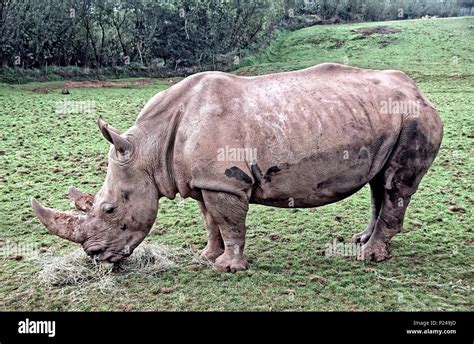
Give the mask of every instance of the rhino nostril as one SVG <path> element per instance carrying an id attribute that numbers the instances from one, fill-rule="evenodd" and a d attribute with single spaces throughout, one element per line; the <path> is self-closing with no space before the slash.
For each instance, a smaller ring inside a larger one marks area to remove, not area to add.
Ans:
<path id="1" fill-rule="evenodd" d="M 106 250 L 104 249 L 91 249 L 93 250 L 88 250 L 87 253 L 89 256 L 95 257 L 98 256 Z"/>

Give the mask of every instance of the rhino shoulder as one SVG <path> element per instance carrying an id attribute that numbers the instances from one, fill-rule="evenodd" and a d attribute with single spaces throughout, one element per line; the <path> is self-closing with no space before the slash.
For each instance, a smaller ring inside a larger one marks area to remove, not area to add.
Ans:
<path id="1" fill-rule="evenodd" d="M 240 77 L 232 74 L 218 71 L 208 71 L 206 72 L 199 73 L 190 77 L 190 82 L 192 87 L 201 86 L 201 88 L 226 86 L 226 87 L 239 81 Z M 223 91 L 223 89 L 220 90 Z"/>

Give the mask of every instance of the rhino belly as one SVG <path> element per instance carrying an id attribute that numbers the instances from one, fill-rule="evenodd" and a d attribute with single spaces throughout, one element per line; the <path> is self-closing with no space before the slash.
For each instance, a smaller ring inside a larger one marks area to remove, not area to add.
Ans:
<path id="1" fill-rule="evenodd" d="M 382 168 L 390 153 L 397 136 L 377 138 L 371 143 L 362 145 L 356 144 L 340 147 L 332 151 L 316 152 L 295 162 L 285 162 L 273 165 L 267 163 L 266 166 L 260 166 L 258 161 L 250 167 L 256 181 L 251 198 L 252 203 L 286 208 L 297 207 L 315 207 L 339 201 L 355 193 L 370 181 Z"/>

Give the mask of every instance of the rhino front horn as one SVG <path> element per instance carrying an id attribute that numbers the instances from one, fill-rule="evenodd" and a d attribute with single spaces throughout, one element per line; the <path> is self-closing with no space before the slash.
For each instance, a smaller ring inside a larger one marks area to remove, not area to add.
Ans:
<path id="1" fill-rule="evenodd" d="M 30 199 L 32 207 L 36 215 L 42 224 L 52 233 L 60 237 L 76 243 L 80 243 L 84 242 L 85 238 L 79 227 L 81 220 L 79 216 L 64 212 L 61 212 L 42 206 L 34 197 Z"/>

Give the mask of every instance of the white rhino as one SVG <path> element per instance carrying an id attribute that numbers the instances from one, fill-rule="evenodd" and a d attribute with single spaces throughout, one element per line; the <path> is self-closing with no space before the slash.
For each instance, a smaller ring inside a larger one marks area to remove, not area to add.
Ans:
<path id="1" fill-rule="evenodd" d="M 144 107 L 134 125 L 122 134 L 99 118 L 100 131 L 111 144 L 106 182 L 95 196 L 70 189 L 70 196 L 76 203 L 76 212 L 62 212 L 43 207 L 32 198 L 33 209 L 40 220 L 52 233 L 81 244 L 86 252 L 100 260 L 115 262 L 131 254 L 149 232 L 156 218 L 159 198 L 164 197 L 172 199 L 179 193 L 182 197 L 195 199 L 199 204 L 208 234 L 208 243 L 201 256 L 213 262 L 214 269 L 235 272 L 248 267 L 244 252 L 247 212 L 251 203 L 279 207 L 316 207 L 341 200 L 351 195 L 369 183 L 372 196 L 372 215 L 366 230 L 354 236 L 352 241 L 362 243 L 363 258 L 380 261 L 389 257 L 387 245 L 391 238 L 401 230 L 405 212 L 411 198 L 436 156 L 442 140 L 443 125 L 437 112 L 413 81 L 402 72 L 369 70 L 334 64 L 323 64 L 303 70 L 253 77 L 244 77 L 218 72 L 208 72 L 196 74 L 157 94 Z"/>

